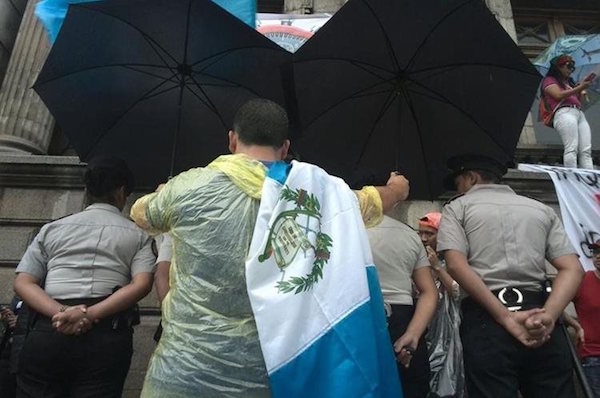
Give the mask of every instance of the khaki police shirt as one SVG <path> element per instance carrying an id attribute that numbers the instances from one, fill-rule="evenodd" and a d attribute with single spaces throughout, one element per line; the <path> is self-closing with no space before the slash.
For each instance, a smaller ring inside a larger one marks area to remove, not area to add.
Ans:
<path id="1" fill-rule="evenodd" d="M 448 203 L 444 208 L 437 239 L 437 251 L 456 250 L 466 255 L 469 264 L 491 291 L 510 286 L 539 289 L 546 276 L 545 258 L 550 261 L 564 255 L 576 253 L 565 233 L 562 224 L 555 212 L 549 207 L 537 201 L 518 195 L 509 186 L 493 184 L 477 184 L 464 195 Z"/>
<path id="2" fill-rule="evenodd" d="M 412 305 L 412 275 L 414 270 L 430 265 L 425 249 L 417 233 L 410 227 L 388 216 L 384 216 L 383 221 L 378 225 L 367 230 L 375 265 L 378 273 L 384 301 L 390 304 Z"/>
<path id="3" fill-rule="evenodd" d="M 28 248 L 16 270 L 17 273 L 24 272 L 32 275 L 44 283 L 46 293 L 52 298 L 61 299 L 103 297 L 111 294 L 115 286 L 123 286 L 130 283 L 132 275 L 143 272 L 154 272 L 155 258 L 151 248 L 151 238 L 131 221 L 123 216 L 117 208 L 111 205 L 98 203 L 88 207 L 83 211 L 47 224 L 43 227 Z"/>

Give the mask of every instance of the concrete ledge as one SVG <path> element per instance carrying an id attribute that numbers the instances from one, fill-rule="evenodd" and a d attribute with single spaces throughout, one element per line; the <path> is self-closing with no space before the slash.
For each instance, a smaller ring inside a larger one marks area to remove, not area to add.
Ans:
<path id="1" fill-rule="evenodd" d="M 16 155 L 8 155 L 0 154 L 0 178 L 3 187 L 24 187 L 47 188 L 77 188 L 81 189 L 83 187 L 82 178 L 85 164 L 80 162 L 79 157 L 67 156 Z"/>
<path id="2" fill-rule="evenodd" d="M 563 145 L 537 144 L 534 145 L 519 145 L 515 152 L 515 161 L 519 163 L 554 165 L 560 166 L 563 162 Z M 592 157 L 595 165 L 600 165 L 600 150 L 592 150 Z"/>

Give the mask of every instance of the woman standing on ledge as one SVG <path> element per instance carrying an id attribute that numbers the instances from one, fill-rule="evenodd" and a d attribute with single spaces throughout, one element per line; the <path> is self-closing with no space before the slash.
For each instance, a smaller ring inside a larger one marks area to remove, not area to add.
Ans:
<path id="1" fill-rule="evenodd" d="M 543 94 L 550 108 L 554 113 L 553 126 L 559 134 L 564 146 L 563 167 L 594 169 L 591 154 L 591 129 L 581 108 L 581 102 L 580 98 L 585 89 L 589 87 L 595 75 L 590 75 L 578 84 L 570 77 L 575 69 L 575 63 L 569 55 L 562 55 L 552 59 L 550 68 L 542 83 Z"/>

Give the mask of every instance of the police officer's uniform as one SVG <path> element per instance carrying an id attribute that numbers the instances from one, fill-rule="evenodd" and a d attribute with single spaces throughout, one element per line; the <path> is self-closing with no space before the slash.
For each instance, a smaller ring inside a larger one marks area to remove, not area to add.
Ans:
<path id="1" fill-rule="evenodd" d="M 552 260 L 562 256 L 576 253 L 569 241 L 558 217 L 551 208 L 537 201 L 518 195 L 508 186 L 496 184 L 477 184 L 466 193 L 445 205 L 438 235 L 438 251 L 456 250 L 466 255 L 469 264 L 487 286 L 509 310 L 521 310 L 543 307 L 545 300 L 544 284 L 546 279 L 545 259 Z M 463 318 L 461 327 L 468 391 L 470 397 L 516 397 L 519 388 L 524 396 L 573 397 L 572 362 L 566 340 L 559 328 L 555 328 L 549 342 L 536 349 L 526 348 L 488 314 L 486 310 L 469 297 L 462 301 Z M 457 175 L 468 170 L 484 170 L 501 177 L 506 171 L 505 167 L 491 160 L 473 156 L 467 156 L 449 161 L 452 172 L 445 183 L 453 182 Z"/>
<path id="2" fill-rule="evenodd" d="M 112 294 L 117 288 L 129 284 L 136 273 L 154 273 L 155 258 L 151 248 L 152 239 L 131 221 L 123 216 L 118 208 L 108 203 L 96 203 L 89 206 L 83 211 L 44 225 L 26 251 L 15 273 L 26 273 L 36 278 L 41 284 L 47 295 L 66 306 L 83 304 L 89 306 L 96 304 Z M 78 336 L 66 335 L 56 332 L 50 318 L 32 312 L 28 320 L 28 332 L 19 355 L 17 372 L 18 396 L 37 397 L 120 397 L 130 364 L 133 349 L 132 328 L 135 312 L 131 310 L 98 320 L 88 332 Z M 94 167 L 109 169 L 126 167 L 115 161 L 99 159 Z"/>
<path id="3" fill-rule="evenodd" d="M 367 230 L 373 256 L 373 260 L 378 272 L 383 298 L 386 306 L 388 330 L 390 334 L 392 344 L 405 333 L 415 313 L 415 307 L 413 296 L 412 276 L 415 270 L 430 266 L 425 249 L 415 230 L 409 226 L 385 215 L 380 224 Z M 409 368 L 407 368 L 398 363 L 398 372 L 402 381 L 403 392 L 405 398 L 415 398 L 426 397 L 429 392 L 430 367 L 426 343 L 421 335 L 416 351 L 413 353 Z"/>

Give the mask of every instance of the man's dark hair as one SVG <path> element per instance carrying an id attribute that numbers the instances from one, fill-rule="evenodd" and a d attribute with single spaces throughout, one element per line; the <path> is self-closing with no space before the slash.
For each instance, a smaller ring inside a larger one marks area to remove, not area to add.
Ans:
<path id="1" fill-rule="evenodd" d="M 127 165 L 122 159 L 110 156 L 102 156 L 91 159 L 88 163 L 84 176 L 88 203 L 95 203 L 100 202 L 114 204 L 114 195 L 117 189 L 121 187 L 125 187 L 125 192 L 128 196 L 134 189 L 134 177 Z"/>
<path id="2" fill-rule="evenodd" d="M 280 148 L 288 136 L 288 132 L 289 124 L 286 112 L 281 106 L 274 102 L 266 99 L 251 99 L 239 108 L 234 118 L 233 129 L 238 135 L 240 140 L 247 145 L 270 146 L 274 148 Z"/>
<path id="3" fill-rule="evenodd" d="M 486 170 L 471 170 L 473 171 L 480 175 L 481 179 L 485 182 L 488 183 L 497 184 L 501 181 L 501 177 L 500 177 L 494 173 Z"/>

